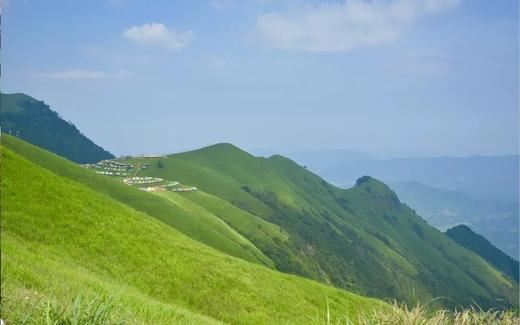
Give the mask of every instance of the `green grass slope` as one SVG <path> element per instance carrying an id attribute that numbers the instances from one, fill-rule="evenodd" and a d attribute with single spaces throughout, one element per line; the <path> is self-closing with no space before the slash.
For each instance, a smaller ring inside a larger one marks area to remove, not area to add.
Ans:
<path id="1" fill-rule="evenodd" d="M 273 261 L 264 255 L 261 250 L 260 250 L 244 237 L 238 233 L 221 219 L 201 206 L 186 198 L 181 194 L 170 192 L 161 192 L 156 194 L 172 202 L 188 214 L 190 218 L 197 218 L 201 220 L 204 225 L 204 229 L 200 229 L 199 233 L 215 232 L 214 237 L 218 236 L 224 232 L 229 237 L 233 238 L 233 244 L 238 244 L 248 255 L 242 254 L 231 254 L 236 256 L 241 257 L 247 260 L 257 261 L 270 267 L 274 267 Z M 220 247 L 222 238 L 220 238 L 214 243 L 208 243 L 213 247 Z M 251 258 L 249 255 L 253 255 Z"/>
<path id="2" fill-rule="evenodd" d="M 59 304 L 65 304 L 79 294 L 89 297 L 95 295 L 113 295 L 115 302 L 114 318 L 131 324 L 212 323 L 218 322 L 250 324 L 297 323 L 324 323 L 328 304 L 334 322 L 347 315 L 354 319 L 359 312 L 368 313 L 384 305 L 380 301 L 362 297 L 312 281 L 285 274 L 222 253 L 191 239 L 162 222 L 86 185 L 43 168 L 3 146 L 2 151 L 1 189 L 2 215 L 1 225 L 2 265 L 2 317 L 8 324 L 21 322 L 39 302 L 53 299 Z"/>
<path id="3" fill-rule="evenodd" d="M 278 259 L 284 258 L 292 258 L 288 255 L 286 256 L 282 255 L 289 252 L 289 235 L 278 226 L 263 219 L 245 210 L 239 208 L 225 200 L 218 197 L 199 190 L 195 192 L 187 193 L 183 196 L 196 203 L 211 212 L 236 230 L 246 238 L 249 238 L 254 245 L 264 252 L 271 256 L 277 256 Z"/>
<path id="4" fill-rule="evenodd" d="M 460 225 L 447 230 L 446 234 L 456 242 L 462 246 L 472 251 L 486 260 L 502 272 L 508 275 L 517 282 L 519 281 L 519 262 L 515 260 L 490 243 L 486 238 L 476 233 L 470 228 L 464 225 Z"/>
<path id="5" fill-rule="evenodd" d="M 48 150 L 77 163 L 85 163 L 96 162 L 101 160 L 115 158 L 112 154 L 97 145 L 85 136 L 72 124 L 63 120 L 57 113 L 53 111 L 44 103 L 24 94 L 0 94 L 0 117 L 2 132 L 11 134 L 17 136 L 26 141 Z"/>
<path id="6" fill-rule="evenodd" d="M 259 233 L 246 233 L 231 222 L 228 223 L 262 250 L 276 265 L 279 270 L 304 276 L 360 293 L 383 298 L 395 298 L 409 302 L 418 300 L 426 302 L 438 296 L 447 297 L 442 303 L 451 306 L 479 304 L 484 307 L 496 307 L 502 301 L 514 304 L 518 302 L 517 284 L 504 277 L 486 261 L 468 251 L 425 222 L 398 199 L 396 195 L 385 185 L 371 178 L 362 178 L 356 186 L 349 190 L 338 189 L 285 157 L 257 158 L 229 144 L 220 144 L 194 151 L 169 156 L 159 162 L 150 161 L 150 168 L 141 172 L 142 175 L 157 176 L 196 186 L 203 191 L 255 216 L 278 226 L 290 236 L 287 241 L 276 241 L 274 246 L 263 240 L 271 250 L 264 247 Z M 192 199 L 199 205 L 217 214 L 209 200 L 200 197 Z"/>
<path id="7" fill-rule="evenodd" d="M 34 146 L 7 135 L 2 135 L 2 145 L 21 155 L 32 162 L 61 176 L 81 183 L 96 191 L 104 194 L 139 211 L 147 214 L 175 228 L 190 237 L 228 254 L 272 267 L 274 263 L 253 244 L 215 215 L 207 211 L 200 212 L 202 208 L 195 210 L 194 203 L 174 199 L 176 193 L 172 193 L 172 199 L 164 198 L 125 185 L 113 179 L 99 175 L 89 170 Z"/>

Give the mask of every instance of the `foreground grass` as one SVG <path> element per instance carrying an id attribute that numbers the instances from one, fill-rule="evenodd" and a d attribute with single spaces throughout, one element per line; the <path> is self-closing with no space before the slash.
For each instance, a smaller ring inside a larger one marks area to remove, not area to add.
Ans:
<path id="1" fill-rule="evenodd" d="M 51 300 L 42 301 L 25 310 L 24 314 L 20 315 L 19 324 L 28 325 L 36 324 L 59 325 L 66 325 L 70 324 L 78 325 L 82 324 L 97 325 L 102 325 L 123 324 L 123 321 L 115 321 L 111 319 L 111 315 L 114 305 L 111 297 L 105 299 L 96 297 L 90 299 L 78 296 L 68 305 L 60 305 Z"/>
<path id="2" fill-rule="evenodd" d="M 425 305 L 418 305 L 410 309 L 404 304 L 394 303 L 391 308 L 383 308 L 375 310 L 367 315 L 359 314 L 354 320 L 347 315 L 333 319 L 327 302 L 326 315 L 317 314 L 316 318 L 308 317 L 308 323 L 332 325 L 332 324 L 385 325 L 482 325 L 486 324 L 503 325 L 513 325 L 520 324 L 520 317 L 518 312 L 508 311 L 483 311 L 472 308 L 459 311 L 438 310 L 431 312 Z M 55 300 L 40 301 L 29 308 L 25 309 L 19 317 L 19 324 L 29 325 L 44 324 L 67 324 L 111 325 L 131 323 L 131 320 L 119 318 L 113 315 L 115 305 L 112 297 L 105 298 L 95 297 L 89 299 L 78 295 L 67 305 L 58 305 Z M 190 323 L 196 323 L 200 322 L 191 319 Z M 188 321 L 184 318 L 183 322 Z"/>
<path id="3" fill-rule="evenodd" d="M 496 325 L 515 325 L 520 324 L 520 316 L 518 312 L 510 311 L 485 311 L 474 308 L 453 311 L 445 310 L 444 309 L 432 311 L 424 305 L 417 305 L 411 308 L 404 304 L 394 303 L 391 309 L 381 309 L 367 316 L 361 315 L 354 321 L 346 317 L 341 324 L 380 325 L 485 325 L 493 324 Z"/>

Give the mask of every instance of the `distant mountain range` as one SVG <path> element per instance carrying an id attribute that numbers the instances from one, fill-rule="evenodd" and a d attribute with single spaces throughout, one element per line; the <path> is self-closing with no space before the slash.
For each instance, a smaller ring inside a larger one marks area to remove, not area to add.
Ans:
<path id="1" fill-rule="evenodd" d="M 467 248 L 482 257 L 502 272 L 512 277 L 515 281 L 519 282 L 519 262 L 507 255 L 494 246 L 484 237 L 472 231 L 469 227 L 462 225 L 451 228 L 445 233 L 462 246 Z"/>
<path id="2" fill-rule="evenodd" d="M 518 203 L 519 197 L 519 155 L 497 156 L 477 156 L 457 158 L 452 157 L 395 159 L 385 159 L 363 158 L 359 155 L 347 155 L 342 158 L 335 153 L 330 154 L 317 152 L 313 154 L 292 154 L 298 163 L 305 165 L 310 169 L 334 184 L 344 187 L 350 187 L 360 175 L 370 175 L 389 183 L 393 183 L 413 181 L 438 188 L 456 191 L 463 193 L 474 198 L 500 202 Z"/>
<path id="3" fill-rule="evenodd" d="M 73 124 L 62 119 L 56 112 L 51 110 L 48 105 L 27 95 L 19 93 L 20 94 L 1 94 L 0 101 L 0 124 L 3 132 L 24 140 L 77 163 L 86 163 L 97 162 L 101 160 L 115 158 L 112 154 L 94 143 L 79 131 Z"/>
<path id="4" fill-rule="evenodd" d="M 483 235 L 495 245 L 508 254 L 518 260 L 519 252 L 519 208 L 518 203 L 512 203 L 496 202 L 473 198 L 460 192 L 441 189 L 415 182 L 402 182 L 389 185 L 394 189 L 401 199 L 414 209 L 432 225 L 444 231 L 454 226 L 463 224 L 469 226 L 474 230 Z"/>

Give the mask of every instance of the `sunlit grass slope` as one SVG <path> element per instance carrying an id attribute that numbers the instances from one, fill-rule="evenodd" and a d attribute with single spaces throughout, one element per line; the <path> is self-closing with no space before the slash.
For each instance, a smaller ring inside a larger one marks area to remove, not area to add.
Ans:
<path id="1" fill-rule="evenodd" d="M 278 226 L 263 219 L 245 210 L 239 208 L 227 201 L 218 197 L 199 190 L 195 192 L 184 193 L 183 196 L 210 211 L 251 241 L 257 247 L 268 255 L 273 256 L 278 260 L 295 258 L 290 251 L 289 235 Z"/>
<path id="2" fill-rule="evenodd" d="M 2 145 L 18 153 L 27 159 L 59 175 L 81 183 L 96 191 L 107 195 L 114 199 L 119 201 L 160 220 L 174 227 L 190 237 L 231 255 L 269 266 L 273 266 L 273 262 L 248 240 L 213 214 L 207 212 L 199 213 L 193 213 L 193 204 L 186 205 L 184 201 L 168 200 L 125 185 L 113 179 L 104 176 L 98 175 L 91 171 L 15 138 L 2 134 Z"/>
<path id="3" fill-rule="evenodd" d="M 257 260 L 270 267 L 274 267 L 273 261 L 267 257 L 247 239 L 239 234 L 232 228 L 218 217 L 209 211 L 186 198 L 181 194 L 173 192 L 159 192 L 158 195 L 172 202 L 178 206 L 190 216 L 190 218 L 196 218 L 203 220 L 205 229 L 201 229 L 201 232 L 209 233 L 210 232 L 216 232 L 217 235 L 224 230 L 228 232 L 230 236 L 234 236 L 234 242 L 244 247 L 244 249 L 253 254 Z M 213 246 L 218 247 L 218 242 Z"/>
<path id="4" fill-rule="evenodd" d="M 445 235 L 428 225 L 408 207 L 400 202 L 396 195 L 384 184 L 369 177 L 362 178 L 356 186 L 349 190 L 338 189 L 290 160 L 278 155 L 268 158 L 255 157 L 229 144 L 219 144 L 198 150 L 169 156 L 160 162 L 149 161 L 150 167 L 141 174 L 177 180 L 191 185 L 248 213 L 278 226 L 290 237 L 285 241 L 273 240 L 274 244 L 261 245 L 261 234 L 239 230 L 239 224 L 228 223 L 262 250 L 276 265 L 277 269 L 315 279 L 357 292 L 381 298 L 394 298 L 411 303 L 417 301 L 427 302 L 439 296 L 447 298 L 434 302 L 452 307 L 478 304 L 485 308 L 518 303 L 518 285 L 503 276 L 485 261 L 455 243 Z M 190 195 L 185 196 L 225 220 L 223 214 L 216 211 L 209 199 Z"/>
<path id="5" fill-rule="evenodd" d="M 19 323 L 40 301 L 53 300 L 64 305 L 79 294 L 87 296 L 114 296 L 115 306 L 112 318 L 130 323 L 164 324 L 177 323 L 210 323 L 216 320 L 231 323 L 257 324 L 290 323 L 303 324 L 325 321 L 327 304 L 333 315 L 355 315 L 359 312 L 368 313 L 382 305 L 379 301 L 362 297 L 312 281 L 281 273 L 259 265 L 226 255 L 187 237 L 170 226 L 85 185 L 49 171 L 27 160 L 9 149 L 2 147 L 2 237 L 2 317 L 10 324 Z"/>

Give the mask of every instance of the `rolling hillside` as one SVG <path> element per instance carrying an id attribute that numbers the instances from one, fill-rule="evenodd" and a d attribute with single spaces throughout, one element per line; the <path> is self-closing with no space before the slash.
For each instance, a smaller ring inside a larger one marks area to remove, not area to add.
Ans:
<path id="1" fill-rule="evenodd" d="M 328 314 L 334 323 L 356 318 L 358 313 L 371 313 L 373 309 L 387 308 L 380 301 L 363 297 L 319 283 L 278 272 L 263 266 L 221 253 L 182 234 L 170 225 L 127 205 L 72 178 L 55 173 L 39 164 L 55 163 L 67 169 L 66 173 L 81 175 L 86 171 L 53 155 L 42 152 L 11 138 L 7 140 L 9 148 L 2 146 L 2 218 L 1 222 L 2 268 L 2 318 L 9 324 L 27 322 L 37 324 L 45 322 L 47 302 L 65 306 L 74 297 L 114 296 L 113 321 L 123 321 L 130 324 L 164 324 L 179 323 L 214 324 L 218 323 L 251 324 L 296 323 L 325 323 Z M 23 150 L 39 152 L 24 157 Z M 18 154 L 14 149 L 24 147 Z M 95 177 L 90 171 L 88 176 Z"/>
<path id="2" fill-rule="evenodd" d="M 429 225 L 409 208 L 400 202 L 396 195 L 384 184 L 370 177 L 361 178 L 352 189 L 342 191 L 284 157 L 257 158 L 229 144 L 220 144 L 198 150 L 169 156 L 159 161 L 149 160 L 150 167 L 142 175 L 162 177 L 197 186 L 201 190 L 257 217 L 279 226 L 290 236 L 288 242 L 277 246 L 275 250 L 266 249 L 264 241 L 254 234 L 248 234 L 236 228 L 245 237 L 258 247 L 275 263 L 278 270 L 311 278 L 359 293 L 382 298 L 395 298 L 410 302 L 418 300 L 425 302 L 436 297 L 449 297 L 443 304 L 450 306 L 478 304 L 486 307 L 497 306 L 497 300 L 502 299 L 517 304 L 517 284 L 506 278 L 485 261 L 455 243 L 445 235 Z M 196 195 L 186 193 L 185 198 L 193 200 L 210 211 L 217 212 L 207 201 Z"/>
<path id="3" fill-rule="evenodd" d="M 505 274 L 509 275 L 513 279 L 518 282 L 519 280 L 519 262 L 515 260 L 494 246 L 484 237 L 476 233 L 468 227 L 463 225 L 460 225 L 447 230 L 446 234 L 451 238 L 462 246 L 472 251 L 482 257 L 499 270 Z"/>
<path id="4" fill-rule="evenodd" d="M 84 135 L 72 124 L 63 120 L 58 114 L 50 109 L 48 105 L 29 96 L 24 94 L 1 94 L 0 101 L 0 117 L 2 132 L 16 136 L 22 139 L 77 163 L 87 163 L 96 162 L 101 160 L 115 158 L 112 154 L 100 147 L 94 143 Z"/>
<path id="5" fill-rule="evenodd" d="M 65 181 L 74 183 L 142 215 L 152 218 L 188 237 L 230 255 L 271 268 L 316 280 L 361 294 L 382 298 L 393 298 L 410 302 L 420 301 L 427 302 L 436 297 L 449 297 L 432 303 L 452 307 L 477 303 L 484 308 L 516 305 L 518 285 L 495 269 L 483 259 L 457 244 L 444 234 L 428 225 L 409 208 L 384 184 L 370 177 L 361 177 L 353 188 L 346 190 L 338 189 L 284 157 L 257 158 L 229 144 L 222 144 L 161 159 L 138 159 L 142 163 L 149 163 L 149 168 L 139 171 L 140 175 L 158 176 L 199 187 L 199 191 L 183 193 L 165 192 L 147 193 L 122 184 L 115 179 L 98 175 L 91 171 L 9 136 L 3 136 L 2 143 L 4 148 Z"/>
<path id="6" fill-rule="evenodd" d="M 210 212 L 197 207 L 182 199 L 179 194 L 171 193 L 168 198 L 162 198 L 122 184 L 118 181 L 102 176 L 34 146 L 7 135 L 2 135 L 2 145 L 10 149 L 34 163 L 53 172 L 62 177 L 82 184 L 97 192 L 102 193 L 117 201 L 155 218 L 175 228 L 186 235 L 230 255 L 242 258 L 246 260 L 273 267 L 274 263 L 250 242 L 230 227 L 226 223 Z M 261 220 L 264 228 L 270 230 L 269 236 L 275 238 L 279 236 L 286 237 L 278 227 Z"/>

